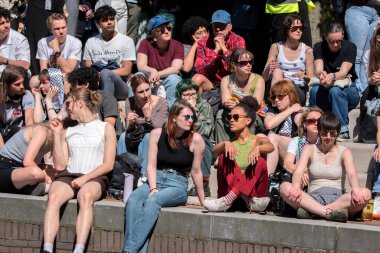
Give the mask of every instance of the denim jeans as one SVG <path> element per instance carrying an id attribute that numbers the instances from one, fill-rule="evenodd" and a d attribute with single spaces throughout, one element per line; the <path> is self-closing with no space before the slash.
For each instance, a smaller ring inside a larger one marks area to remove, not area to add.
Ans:
<path id="1" fill-rule="evenodd" d="M 354 84 L 349 87 L 341 88 L 334 86 L 330 88 L 325 88 L 320 85 L 315 85 L 310 91 L 310 106 L 318 106 L 325 111 L 332 111 L 339 119 L 341 123 L 341 132 L 345 132 L 349 131 L 349 122 L 348 113 L 351 109 L 355 108 L 358 104 L 360 99 L 357 89 Z"/>
<path id="2" fill-rule="evenodd" d="M 186 177 L 177 175 L 173 173 L 159 170 L 157 170 L 156 187 L 160 190 L 150 197 L 150 187 L 148 183 L 145 183 L 140 187 L 135 190 L 129 198 L 126 205 L 125 214 L 126 221 L 125 228 L 124 251 L 132 253 L 143 252 L 147 252 L 150 236 L 160 213 L 161 207 L 171 207 L 185 204 L 187 200 L 187 188 L 188 178 Z"/>
<path id="3" fill-rule="evenodd" d="M 348 5 L 345 15 L 345 25 L 348 36 L 348 40 L 355 44 L 357 48 L 357 53 L 355 63 L 355 71 L 359 78 L 356 81 L 356 87 L 361 95 L 365 89 L 368 85 L 367 81 L 367 77 L 362 58 L 364 54 L 370 47 L 370 41 L 373 36 L 374 29 L 377 23 L 380 18 L 379 13 L 380 7 L 362 6 Z"/>
<path id="4" fill-rule="evenodd" d="M 114 96 L 115 96 L 118 101 L 125 100 L 128 96 L 128 87 L 126 83 L 120 76 L 108 69 L 102 69 L 100 73 L 100 89 Z"/>

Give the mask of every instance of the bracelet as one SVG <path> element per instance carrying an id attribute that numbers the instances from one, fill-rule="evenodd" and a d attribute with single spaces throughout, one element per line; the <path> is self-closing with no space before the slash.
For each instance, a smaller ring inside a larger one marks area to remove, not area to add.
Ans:
<path id="1" fill-rule="evenodd" d="M 52 108 L 47 109 L 47 111 L 54 110 L 53 106 Z"/>
<path id="2" fill-rule="evenodd" d="M 153 190 L 157 190 L 157 188 L 153 188 L 149 191 L 152 192 Z"/>

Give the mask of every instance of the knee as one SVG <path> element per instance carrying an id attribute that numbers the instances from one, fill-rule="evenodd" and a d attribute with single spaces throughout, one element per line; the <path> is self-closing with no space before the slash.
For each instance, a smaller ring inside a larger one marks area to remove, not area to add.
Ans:
<path id="1" fill-rule="evenodd" d="M 171 74 L 165 78 L 164 82 L 170 84 L 168 83 L 175 85 L 177 85 L 182 79 L 179 75 L 175 74 Z"/>
<path id="2" fill-rule="evenodd" d="M 30 172 L 31 174 L 32 180 L 36 182 L 40 182 L 44 180 L 45 179 L 45 175 L 43 171 L 40 168 L 36 167 L 32 167 L 34 168 L 30 168 Z"/>
<path id="3" fill-rule="evenodd" d="M 272 132 L 270 132 L 267 137 L 268 137 L 269 140 L 276 148 L 277 144 L 277 139 L 278 135 L 276 133 Z"/>
<path id="4" fill-rule="evenodd" d="M 362 188 L 362 191 L 365 197 L 365 200 L 368 202 L 372 197 L 372 192 L 367 188 Z"/>
<path id="5" fill-rule="evenodd" d="M 290 195 L 289 194 L 290 189 L 291 185 L 291 183 L 287 182 L 283 182 L 280 186 L 280 191 L 281 195 L 286 196 Z"/>
<path id="6" fill-rule="evenodd" d="M 50 191 L 48 195 L 48 196 L 47 208 L 59 208 L 60 206 L 60 199 L 61 195 L 56 191 Z"/>
<path id="7" fill-rule="evenodd" d="M 153 195 L 149 197 L 148 197 L 144 203 L 144 206 L 147 207 L 154 209 L 160 210 L 160 209 L 162 205 L 156 197 L 157 196 Z"/>
<path id="8" fill-rule="evenodd" d="M 341 88 L 337 87 L 331 87 L 329 91 L 329 96 L 331 100 L 332 100 L 336 99 L 340 97 L 344 97 L 345 95 Z"/>
<path id="9" fill-rule="evenodd" d="M 273 77 L 275 77 L 277 80 L 278 82 L 278 80 L 283 78 L 283 72 L 280 68 L 276 68 L 272 73 Z"/>
<path id="10" fill-rule="evenodd" d="M 103 79 L 108 77 L 112 72 L 111 70 L 107 69 L 102 69 L 100 72 L 100 78 Z"/>
<path id="11" fill-rule="evenodd" d="M 195 74 L 192 78 L 193 81 L 199 86 L 204 82 L 205 78 L 205 76 L 201 74 Z"/>
<path id="12" fill-rule="evenodd" d="M 81 207 L 92 207 L 94 202 L 94 198 L 92 193 L 88 191 L 79 190 L 77 198 L 80 206 Z"/>

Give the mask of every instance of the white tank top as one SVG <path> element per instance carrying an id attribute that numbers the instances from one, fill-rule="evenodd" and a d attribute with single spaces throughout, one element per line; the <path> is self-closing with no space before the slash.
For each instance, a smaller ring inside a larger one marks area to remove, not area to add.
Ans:
<path id="1" fill-rule="evenodd" d="M 301 71 L 305 72 L 305 64 L 306 60 L 305 51 L 305 44 L 301 42 L 301 51 L 300 55 L 296 60 L 292 61 L 290 61 L 285 57 L 283 48 L 284 46 L 283 42 L 279 42 L 278 45 L 279 47 L 278 60 L 280 67 L 283 72 L 285 78 L 287 78 L 291 80 L 297 85 L 301 87 L 305 86 L 303 78 L 296 77 L 295 74 L 296 72 Z"/>
<path id="2" fill-rule="evenodd" d="M 86 174 L 90 172 L 95 169 L 103 163 L 105 138 L 104 135 L 106 123 L 97 119 L 93 121 L 85 124 L 80 124 L 74 127 L 68 127 L 66 134 L 66 140 L 68 144 L 69 152 L 69 159 L 67 169 L 70 173 L 79 173 Z"/>

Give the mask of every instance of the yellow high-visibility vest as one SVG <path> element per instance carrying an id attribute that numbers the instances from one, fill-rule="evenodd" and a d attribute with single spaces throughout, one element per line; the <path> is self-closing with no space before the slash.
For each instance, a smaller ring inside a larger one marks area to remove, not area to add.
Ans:
<path id="1" fill-rule="evenodd" d="M 273 14 L 292 13 L 299 13 L 298 2 L 302 1 L 300 0 L 267 0 L 266 5 L 265 12 L 269 14 Z M 313 10 L 315 6 L 311 0 L 305 0 L 309 12 Z"/>

